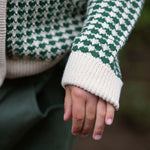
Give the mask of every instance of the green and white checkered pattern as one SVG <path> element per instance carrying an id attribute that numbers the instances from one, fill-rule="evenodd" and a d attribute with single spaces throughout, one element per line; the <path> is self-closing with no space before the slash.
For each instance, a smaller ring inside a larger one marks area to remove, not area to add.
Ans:
<path id="1" fill-rule="evenodd" d="M 85 16 L 86 8 L 86 1 L 60 0 L 9 0 L 7 6 L 7 56 L 12 58 L 13 57 L 21 57 L 35 59 L 47 60 L 54 59 L 63 55 L 66 51 L 70 50 L 71 44 L 75 36 L 79 34 L 81 30 Z"/>
<path id="2" fill-rule="evenodd" d="M 90 53 L 93 57 L 98 58 L 100 58 L 105 65 L 107 62 L 118 77 L 121 77 L 120 71 L 118 63 L 118 51 L 122 48 L 138 17 L 139 16 L 142 5 L 141 0 L 89 0 L 86 19 L 80 35 L 75 38 L 72 48 L 73 51 L 81 51 L 84 53 Z"/>
<path id="3" fill-rule="evenodd" d="M 66 52 L 70 50 L 77 52 L 78 51 L 85 53 L 91 54 L 91 57 L 97 58 L 101 60 L 104 64 L 108 64 L 117 76 L 121 79 L 121 75 L 118 62 L 118 52 L 122 47 L 127 39 L 140 13 L 144 0 L 76 0 L 13 0 L 9 0 L 7 6 L 7 56 L 11 58 L 15 58 L 20 57 L 34 59 L 47 60 L 51 60 L 55 59 Z"/>

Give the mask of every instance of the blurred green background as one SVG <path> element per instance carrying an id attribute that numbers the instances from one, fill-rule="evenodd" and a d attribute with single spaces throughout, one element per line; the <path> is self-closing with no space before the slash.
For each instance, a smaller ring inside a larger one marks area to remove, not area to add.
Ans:
<path id="1" fill-rule="evenodd" d="M 92 140 L 91 135 L 92 137 L 92 131 L 88 138 L 77 138 L 74 150 L 80 150 L 84 149 L 89 150 L 114 150 L 112 149 L 119 150 L 150 150 L 150 0 L 146 0 L 145 4 L 140 17 L 126 44 L 120 52 L 120 65 L 124 84 L 121 95 L 120 102 L 120 109 L 115 115 L 115 119 L 113 125 L 109 127 L 105 127 L 104 135 L 101 141 L 96 141 Z"/>
<path id="2" fill-rule="evenodd" d="M 121 111 L 119 112 L 121 116 L 119 117 L 126 119 L 127 122 L 129 122 L 135 126 L 138 126 L 138 128 L 149 128 L 150 126 L 150 1 L 148 0 L 147 0 L 144 6 L 141 16 L 138 21 L 127 43 L 123 49 L 120 53 L 120 65 L 121 67 L 124 84 L 121 97 Z"/>

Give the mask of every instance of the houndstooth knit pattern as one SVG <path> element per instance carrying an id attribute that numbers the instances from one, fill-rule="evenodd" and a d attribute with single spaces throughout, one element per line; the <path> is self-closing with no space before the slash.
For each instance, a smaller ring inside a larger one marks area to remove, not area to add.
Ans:
<path id="1" fill-rule="evenodd" d="M 140 13 L 144 0 L 86 0 L 82 1 L 78 0 L 32 0 L 9 0 L 7 7 L 7 56 L 11 58 L 18 57 L 31 58 L 29 59 L 53 60 L 62 55 L 67 51 L 71 49 L 71 50 L 76 52 L 80 51 L 83 53 L 89 53 L 92 57 L 100 59 L 104 64 L 109 64 L 111 68 L 120 79 L 121 77 L 118 60 L 118 51 L 122 48 L 130 33 Z"/>
<path id="2" fill-rule="evenodd" d="M 11 58 L 14 57 L 22 57 L 26 58 L 46 60 L 55 59 L 63 55 L 66 51 L 70 50 L 71 44 L 75 36 L 76 36 L 80 33 L 84 18 L 85 18 L 86 4 L 85 0 L 81 1 L 75 0 L 9 0 L 7 4 L 7 56 Z"/>
<path id="3" fill-rule="evenodd" d="M 140 12 L 141 9 L 144 1 L 142 0 L 89 0 L 86 19 L 80 35 L 76 37 L 72 46 L 72 50 L 75 51 L 81 51 L 84 53 L 90 53 L 93 57 L 98 58 L 100 58 L 104 64 L 109 64 L 111 68 L 120 79 L 121 75 L 119 67 L 118 58 L 118 52 L 123 46 L 128 37 L 129 34 L 133 28 L 136 21 L 139 16 Z"/>

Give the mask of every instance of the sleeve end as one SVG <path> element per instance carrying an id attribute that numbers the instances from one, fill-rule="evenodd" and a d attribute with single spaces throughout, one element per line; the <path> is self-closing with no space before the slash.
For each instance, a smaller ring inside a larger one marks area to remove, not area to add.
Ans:
<path id="1" fill-rule="evenodd" d="M 88 53 L 76 52 L 71 52 L 65 69 L 64 72 L 61 84 L 62 84 L 63 88 L 65 88 L 65 85 L 74 85 L 84 89 L 85 90 L 89 92 L 98 96 L 104 100 L 114 105 L 115 109 L 118 110 L 119 108 L 119 101 L 122 85 L 123 87 L 123 83 L 121 79 L 117 77 L 109 65 L 105 64 L 99 59 L 94 58 L 89 55 Z"/>

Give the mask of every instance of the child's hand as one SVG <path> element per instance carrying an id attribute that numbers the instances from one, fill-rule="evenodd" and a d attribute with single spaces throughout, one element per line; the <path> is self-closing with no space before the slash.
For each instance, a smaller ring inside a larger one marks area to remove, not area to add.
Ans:
<path id="1" fill-rule="evenodd" d="M 93 134 L 93 139 L 98 140 L 101 138 L 103 133 L 105 124 L 110 125 L 111 125 L 112 122 L 114 117 L 115 108 L 111 104 L 106 102 L 94 95 L 78 87 L 70 85 L 67 85 L 66 88 L 65 103 L 64 105 L 65 109 L 64 120 L 67 121 L 72 117 L 72 134 L 75 135 L 79 135 L 83 137 L 88 135 L 94 124 L 95 123 Z"/>

